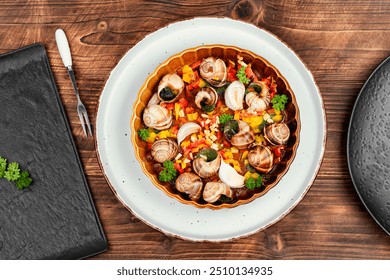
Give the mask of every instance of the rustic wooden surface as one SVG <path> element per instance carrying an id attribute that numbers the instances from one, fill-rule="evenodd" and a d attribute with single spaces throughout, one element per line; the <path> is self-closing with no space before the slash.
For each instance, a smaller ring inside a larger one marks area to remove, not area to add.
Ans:
<path id="1" fill-rule="evenodd" d="M 37 42 L 42 42 L 46 47 L 61 96 L 84 167 L 94 200 L 109 243 L 109 250 L 91 259 L 390 259 L 390 238 L 372 219 L 358 198 L 349 176 L 346 158 L 346 140 L 347 128 L 353 104 L 364 82 L 379 63 L 390 55 L 390 0 L 376 1 L 348 0 L 258 0 L 212 1 L 206 0 L 184 1 L 82 0 L 51 1 L 47 0 L 1 0 L 0 5 L 0 52 L 4 52 Z M 319 173 L 309 192 L 295 209 L 278 223 L 252 236 L 231 242 L 219 243 L 194 243 L 168 237 L 146 225 L 133 216 L 116 198 L 105 181 L 98 163 L 93 139 L 84 139 L 75 108 L 76 102 L 70 81 L 60 59 L 54 40 L 54 33 L 57 28 L 62 28 L 67 32 L 71 45 L 78 84 L 92 123 L 94 123 L 98 99 L 111 70 L 125 53 L 146 35 L 170 23 L 197 16 L 224 16 L 242 20 L 264 28 L 275 34 L 294 49 L 312 72 L 321 91 L 326 110 L 328 134 L 325 156 Z"/>

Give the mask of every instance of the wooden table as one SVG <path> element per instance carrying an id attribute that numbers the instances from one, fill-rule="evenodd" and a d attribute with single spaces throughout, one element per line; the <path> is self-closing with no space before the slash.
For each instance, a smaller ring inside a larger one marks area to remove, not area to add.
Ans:
<path id="1" fill-rule="evenodd" d="M 337 0 L 322 1 L 318 0 L 267 0 L 219 1 L 199 0 L 193 1 L 73 0 L 60 1 L 38 0 L 1 0 L 0 5 L 0 52 L 4 52 L 37 42 L 42 42 L 46 47 L 61 96 L 84 167 L 94 200 L 109 243 L 109 250 L 91 259 L 390 259 L 390 238 L 373 220 L 360 201 L 351 182 L 346 161 L 346 138 L 349 119 L 354 102 L 364 82 L 379 63 L 390 55 L 390 0 L 377 1 Z M 78 84 L 92 123 L 94 123 L 98 100 L 110 72 L 124 54 L 146 35 L 170 23 L 196 16 L 224 16 L 245 21 L 266 29 L 275 34 L 295 50 L 312 72 L 322 94 L 326 110 L 328 134 L 325 156 L 318 176 L 308 193 L 295 209 L 280 221 L 262 232 L 232 242 L 214 243 L 193 243 L 166 236 L 144 224 L 132 215 L 116 198 L 103 177 L 97 158 L 93 138 L 84 138 L 76 110 L 76 102 L 70 81 L 60 59 L 54 39 L 54 31 L 60 27 L 67 32 L 71 45 Z"/>

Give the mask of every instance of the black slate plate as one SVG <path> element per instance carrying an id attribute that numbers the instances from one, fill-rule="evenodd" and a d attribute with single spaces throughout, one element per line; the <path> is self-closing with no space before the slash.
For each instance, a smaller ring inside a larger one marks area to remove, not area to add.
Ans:
<path id="1" fill-rule="evenodd" d="M 27 169 L 34 181 L 29 189 L 19 190 L 5 179 L 0 179 L 0 259 L 81 259 L 98 253 L 107 249 L 107 243 L 94 206 L 67 120 L 53 77 L 44 45 L 37 44 L 0 56 L 0 155 L 7 158 L 9 162 L 15 161 L 20 163 L 22 169 Z"/>
<path id="2" fill-rule="evenodd" d="M 384 61 L 383 61 L 367 80 L 358 96 L 353 109 L 348 132 L 347 151 L 349 169 L 353 183 L 359 196 L 369 212 L 375 220 L 383 229 L 388 234 L 390 234 L 390 56 Z"/>

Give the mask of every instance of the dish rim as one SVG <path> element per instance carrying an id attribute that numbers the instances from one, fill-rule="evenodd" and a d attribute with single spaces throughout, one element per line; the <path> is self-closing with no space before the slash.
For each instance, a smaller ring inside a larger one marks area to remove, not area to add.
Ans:
<path id="1" fill-rule="evenodd" d="M 301 126 L 299 109 L 295 95 L 288 81 L 273 64 L 269 62 L 266 58 L 251 51 L 235 46 L 220 44 L 208 44 L 185 49 L 171 56 L 157 66 L 154 70 L 145 80 L 140 89 L 137 93 L 137 97 L 132 106 L 132 115 L 130 120 L 131 136 L 131 143 L 135 152 L 135 155 L 144 173 L 154 185 L 164 193 L 182 203 L 194 206 L 198 208 L 209 208 L 215 210 L 238 207 L 244 204 L 250 203 L 254 200 L 266 194 L 274 187 L 278 184 L 281 179 L 288 171 L 295 158 L 300 141 L 300 132 Z M 296 138 L 295 142 L 292 146 L 292 155 L 286 162 L 286 167 L 281 172 L 277 173 L 275 181 L 265 187 L 264 191 L 258 193 L 254 193 L 250 198 L 238 200 L 234 203 L 223 203 L 220 205 L 216 205 L 212 203 L 200 204 L 195 201 L 183 199 L 179 194 L 171 193 L 164 185 L 159 183 L 155 176 L 146 169 L 146 165 L 143 161 L 138 146 L 136 142 L 137 136 L 135 132 L 135 121 L 138 117 L 135 109 L 140 106 L 144 109 L 148 106 L 141 106 L 142 102 L 142 93 L 147 89 L 150 82 L 157 74 L 162 69 L 168 66 L 171 61 L 175 59 L 179 59 L 186 54 L 196 52 L 200 49 L 211 49 L 213 48 L 220 48 L 226 51 L 226 49 L 232 49 L 240 53 L 244 53 L 248 54 L 254 58 L 260 60 L 268 67 L 275 71 L 277 75 L 286 85 L 286 90 L 290 92 L 292 100 L 291 101 L 294 106 L 296 112 L 294 118 L 296 122 L 296 129 L 295 134 Z"/>

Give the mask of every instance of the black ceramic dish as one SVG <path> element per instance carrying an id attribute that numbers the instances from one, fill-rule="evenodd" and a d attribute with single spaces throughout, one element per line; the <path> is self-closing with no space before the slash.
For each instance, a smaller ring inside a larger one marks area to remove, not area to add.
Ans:
<path id="1" fill-rule="evenodd" d="M 67 120 L 53 77 L 44 46 L 36 44 L 0 56 L 0 156 L 7 158 L 9 162 L 15 161 L 30 172 L 33 182 L 29 189 L 17 190 L 16 185 L 0 178 L 0 259 L 75 259 L 84 258 L 106 250 L 107 243 L 94 206 Z"/>
<path id="2" fill-rule="evenodd" d="M 352 180 L 357 192 L 366 208 L 375 220 L 383 229 L 388 234 L 390 234 L 390 56 L 384 61 L 383 61 L 367 80 L 358 96 L 354 106 L 348 130 L 347 151 L 349 169 Z"/>

